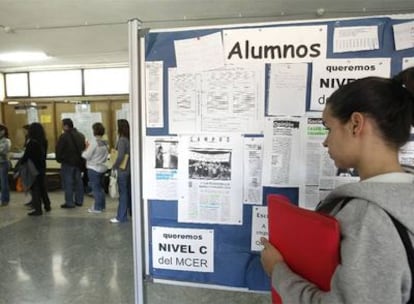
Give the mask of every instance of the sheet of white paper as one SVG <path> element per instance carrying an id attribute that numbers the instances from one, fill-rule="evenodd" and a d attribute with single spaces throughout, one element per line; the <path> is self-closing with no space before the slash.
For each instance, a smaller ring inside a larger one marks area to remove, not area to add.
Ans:
<path id="1" fill-rule="evenodd" d="M 252 66 L 240 68 L 230 67 L 197 73 L 178 73 L 176 69 L 169 69 L 169 111 L 170 133 L 175 134 L 229 132 L 250 134 L 263 133 L 264 101 L 264 92 L 265 80 L 264 65 Z"/>
<path id="2" fill-rule="evenodd" d="M 304 156 L 306 163 L 304 167 L 306 172 L 305 183 L 305 188 L 302 196 L 299 197 L 299 206 L 309 209 L 315 209 L 320 200 L 324 198 L 326 194 L 339 185 L 351 182 L 355 182 L 359 180 L 359 176 L 354 176 L 356 172 L 352 169 L 346 170 L 340 170 L 336 168 L 334 163 L 327 152 L 327 149 L 322 144 L 328 134 L 328 130 L 324 127 L 322 119 L 322 113 L 318 112 L 308 113 L 304 119 L 304 127 L 300 130 L 302 131 L 301 142 L 304 143 Z"/>
<path id="3" fill-rule="evenodd" d="M 271 64 L 270 67 L 269 90 L 268 111 L 268 115 L 303 115 L 306 110 L 306 90 L 308 66 L 306 63 L 297 63 L 295 64 Z"/>
<path id="4" fill-rule="evenodd" d="M 254 134 L 263 132 L 264 102 L 264 86 L 265 78 L 264 65 L 239 68 L 226 67 L 228 68 L 209 71 L 202 74 L 200 120 L 200 132 L 224 132 L 247 133 Z"/>
<path id="5" fill-rule="evenodd" d="M 393 25 L 394 39 L 395 46 L 395 50 L 401 50 L 410 48 L 414 48 L 414 21 L 410 21 L 412 22 L 407 22 Z"/>
<path id="6" fill-rule="evenodd" d="M 34 122 L 39 122 L 39 120 L 38 109 L 33 107 L 34 108 L 30 108 L 26 109 L 27 120 L 28 124 L 30 124 Z"/>
<path id="7" fill-rule="evenodd" d="M 361 51 L 379 49 L 378 26 L 356 26 L 354 27 L 338 27 L 334 29 L 334 33 L 333 42 L 334 40 L 333 49 L 333 53 L 350 52 Z"/>
<path id="8" fill-rule="evenodd" d="M 185 228 L 152 226 L 152 258 L 153 268 L 160 269 L 166 269 L 182 271 L 205 272 L 209 273 L 214 272 L 214 230 L 208 229 L 191 229 Z"/>
<path id="9" fill-rule="evenodd" d="M 161 128 L 164 126 L 163 105 L 163 61 L 156 61 L 154 62 L 146 62 L 146 86 L 145 90 L 146 102 L 146 124 L 147 128 Z"/>
<path id="10" fill-rule="evenodd" d="M 143 196 L 147 199 L 170 200 L 177 200 L 177 182 L 178 152 L 178 137 L 151 137 L 147 136 L 145 140 L 144 167 L 145 177 L 143 180 Z"/>
<path id="11" fill-rule="evenodd" d="M 74 127 L 79 131 L 85 136 L 86 140 L 90 140 L 94 137 L 93 133 L 92 126 L 95 122 L 102 122 L 102 116 L 101 112 L 85 112 L 75 113 L 71 112 L 73 113 L 61 113 L 61 119 L 66 118 L 71 118 L 74 124 Z"/>
<path id="12" fill-rule="evenodd" d="M 263 145 L 264 137 L 245 137 L 243 144 L 243 151 L 244 155 L 243 160 L 243 175 L 244 179 L 243 192 L 243 202 L 246 204 L 262 204 L 262 197 L 263 193 L 262 186 L 263 153 Z"/>
<path id="13" fill-rule="evenodd" d="M 265 123 L 264 138 L 267 138 L 264 142 L 264 155 L 263 178 L 263 185 L 276 186 L 286 187 L 301 186 L 303 182 L 304 168 L 300 137 L 301 137 L 300 129 L 302 126 L 301 118 L 293 117 L 267 117 Z"/>
<path id="14" fill-rule="evenodd" d="M 189 73 L 178 73 L 175 68 L 168 69 L 169 86 L 169 99 L 168 103 L 169 107 L 169 125 L 170 133 L 175 134 L 193 132 L 197 132 L 197 125 L 196 121 L 197 117 L 197 111 L 199 107 L 199 74 Z"/>
<path id="15" fill-rule="evenodd" d="M 268 211 L 267 206 L 254 206 L 252 212 L 252 221 L 251 244 L 251 251 L 260 251 L 263 249 L 263 245 L 261 245 L 260 238 L 263 237 L 268 238 Z"/>
<path id="16" fill-rule="evenodd" d="M 224 56 L 221 32 L 211 34 L 190 39 L 178 40 L 174 41 L 177 68 L 180 73 L 184 73 L 202 71 L 224 67 Z"/>
<path id="17" fill-rule="evenodd" d="M 414 67 L 414 57 L 406 57 L 402 59 L 402 70 L 406 69 L 410 67 Z"/>
<path id="18" fill-rule="evenodd" d="M 329 59 L 314 63 L 312 77 L 310 110 L 322 111 L 325 107 L 326 99 L 336 90 L 340 87 L 356 80 L 357 79 L 370 76 L 390 77 L 390 58 L 365 58 L 363 59 Z"/>
<path id="19" fill-rule="evenodd" d="M 306 163 L 305 168 L 306 172 L 305 181 L 305 196 L 300 197 L 299 204 L 302 207 L 309 209 L 314 209 L 320 200 L 319 190 L 319 186 L 321 175 L 321 168 L 325 168 L 324 171 L 329 172 L 332 177 L 335 173 L 335 167 L 333 161 L 327 158 L 326 148 L 324 148 L 322 144 L 329 132 L 323 124 L 322 117 L 322 113 L 318 112 L 308 114 L 305 119 L 305 125 L 302 131 L 302 140 L 305 144 L 305 159 Z"/>
<path id="20" fill-rule="evenodd" d="M 178 222 L 212 223 L 221 224 L 231 224 L 242 225 L 242 220 L 243 203 L 242 198 L 242 136 L 210 135 L 199 135 L 181 135 L 179 149 L 180 161 L 178 165 Z"/>
<path id="21" fill-rule="evenodd" d="M 412 168 L 414 168 L 414 129 L 412 126 L 411 131 L 411 133 L 409 141 L 402 147 L 400 148 L 399 155 L 399 162 L 403 165 L 408 166 Z"/>

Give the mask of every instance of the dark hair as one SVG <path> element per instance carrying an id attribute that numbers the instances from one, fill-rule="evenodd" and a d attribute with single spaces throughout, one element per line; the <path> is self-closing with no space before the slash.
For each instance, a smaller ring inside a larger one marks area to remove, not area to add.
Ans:
<path id="1" fill-rule="evenodd" d="M 368 77 L 359 79 L 336 90 L 328 99 L 326 104 L 329 108 L 333 116 L 340 120 L 342 123 L 346 123 L 354 112 L 360 112 L 365 114 L 374 119 L 382 136 L 389 144 L 394 145 L 398 148 L 405 144 L 408 140 L 410 136 L 410 131 L 414 121 L 414 67 L 403 71 L 392 79 L 376 77 Z"/>
<path id="2" fill-rule="evenodd" d="M 105 132 L 105 129 L 102 123 L 98 122 L 97 122 L 92 125 L 93 133 L 94 136 L 103 136 Z"/>
<path id="3" fill-rule="evenodd" d="M 4 135 L 7 139 L 9 136 L 8 129 L 5 125 L 1 124 L 0 125 L 0 130 L 4 130 Z"/>
<path id="4" fill-rule="evenodd" d="M 125 137 L 129 139 L 129 132 L 130 134 L 129 124 L 127 120 L 125 119 L 120 119 L 117 121 L 118 135 L 121 136 Z"/>
<path id="5" fill-rule="evenodd" d="M 31 139 L 38 141 L 42 147 L 47 147 L 47 141 L 45 131 L 43 127 L 40 123 L 35 122 L 29 125 L 28 134 L 28 138 Z"/>
<path id="6" fill-rule="evenodd" d="M 414 67 L 412 67 L 404 70 L 394 77 L 394 81 L 398 83 L 403 85 L 413 96 L 414 94 Z"/>
<path id="7" fill-rule="evenodd" d="M 62 124 L 63 126 L 67 126 L 72 129 L 74 127 L 72 119 L 68 118 L 64 118 L 63 120 L 62 118 Z"/>

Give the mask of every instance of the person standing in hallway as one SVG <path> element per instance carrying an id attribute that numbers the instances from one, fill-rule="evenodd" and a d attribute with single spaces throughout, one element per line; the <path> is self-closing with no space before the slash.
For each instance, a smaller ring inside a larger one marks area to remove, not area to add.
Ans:
<path id="1" fill-rule="evenodd" d="M 37 216 L 42 214 L 41 200 L 43 200 L 44 208 L 46 212 L 51 212 L 51 204 L 47 193 L 45 177 L 46 169 L 46 163 L 47 145 L 48 145 L 43 126 L 39 123 L 34 123 L 30 124 L 28 132 L 28 140 L 26 143 L 25 151 L 20 161 L 21 165 L 30 160 L 38 171 L 38 173 L 30 189 L 32 197 L 32 206 L 34 210 L 27 214 L 31 216 Z"/>
<path id="2" fill-rule="evenodd" d="M 73 208 L 76 206 L 82 206 L 84 198 L 84 189 L 82 179 L 81 171 L 84 161 L 81 154 L 85 149 L 85 136 L 74 127 L 73 122 L 70 118 L 64 118 L 62 121 L 62 126 L 63 132 L 58 139 L 55 151 L 56 153 L 56 161 L 61 164 L 61 175 L 65 201 L 61 206 L 61 208 Z"/>
<path id="3" fill-rule="evenodd" d="M 117 153 L 117 157 L 114 162 L 112 169 L 117 170 L 117 177 L 119 196 L 119 203 L 117 211 L 117 216 L 109 221 L 112 223 L 116 223 L 125 222 L 128 220 L 128 211 L 131 215 L 131 191 L 130 168 L 130 162 L 129 158 L 130 152 L 130 130 L 128 121 L 124 119 L 120 119 L 117 121 L 118 135 L 118 141 L 116 147 Z"/>
<path id="4" fill-rule="evenodd" d="M 337 168 L 355 168 L 359 173 L 360 181 L 341 185 L 335 188 L 317 207 L 317 211 L 330 214 L 337 219 L 341 230 L 340 255 L 341 260 L 332 277 L 330 291 L 322 291 L 314 284 L 292 271 L 285 261 L 281 252 L 266 239 L 262 238 L 263 248 L 261 256 L 262 264 L 267 274 L 271 277 L 272 285 L 285 303 L 412 303 L 414 299 L 414 272 L 410 259 L 413 249 L 411 244 L 414 240 L 414 175 L 405 172 L 399 162 L 399 150 L 410 138 L 411 129 L 414 124 L 414 67 L 400 73 L 395 78 L 366 77 L 340 87 L 327 100 L 322 116 L 324 124 L 328 132 L 323 144 L 327 149 Z"/>
<path id="5" fill-rule="evenodd" d="M 26 124 L 21 128 L 23 129 L 24 137 L 23 153 L 24 155 L 24 151 L 29 140 L 29 135 L 28 135 L 30 124 Z M 15 165 L 14 170 L 13 168 L 15 178 L 18 178 L 21 161 L 22 159 L 20 158 Z M 31 195 L 28 191 L 26 194 L 26 196 L 30 197 L 30 200 L 23 205 L 27 206 L 29 209 L 33 209 Z M 46 185 L 45 184 L 45 189 L 47 189 Z M 47 151 L 47 146 L 45 150 Z M 45 181 L 46 183 L 46 178 Z"/>
<path id="6" fill-rule="evenodd" d="M 8 177 L 9 166 L 9 159 L 8 154 L 10 150 L 11 145 L 11 141 L 8 137 L 8 128 L 4 125 L 0 124 L 0 175 L 1 197 L 1 206 L 8 206 L 10 199 L 10 193 Z"/>
<path id="7" fill-rule="evenodd" d="M 89 213 L 101 213 L 105 209 L 106 205 L 105 194 L 102 183 L 103 177 L 105 173 L 108 169 L 106 165 L 106 162 L 108 158 L 108 144 L 101 138 L 105 133 L 105 129 L 102 123 L 98 122 L 92 125 L 93 134 L 94 136 L 90 143 L 87 143 L 87 147 L 85 151 L 83 151 L 82 156 L 86 161 L 86 165 L 88 173 L 90 187 L 91 187 L 94 199 L 94 205 L 90 208 L 88 210 Z"/>

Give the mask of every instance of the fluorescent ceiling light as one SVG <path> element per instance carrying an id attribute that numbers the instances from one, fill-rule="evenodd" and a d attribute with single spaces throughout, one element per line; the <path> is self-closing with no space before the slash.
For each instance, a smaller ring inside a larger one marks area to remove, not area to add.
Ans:
<path id="1" fill-rule="evenodd" d="M 41 61 L 45 60 L 50 58 L 46 53 L 42 52 L 13 52 L 9 53 L 4 53 L 0 54 L 0 61 L 15 62 Z"/>

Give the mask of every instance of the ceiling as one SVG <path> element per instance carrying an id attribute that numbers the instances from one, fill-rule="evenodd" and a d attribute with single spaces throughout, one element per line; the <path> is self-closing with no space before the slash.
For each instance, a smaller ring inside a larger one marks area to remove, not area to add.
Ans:
<path id="1" fill-rule="evenodd" d="M 414 0 L 347 0 L 343 1 L 323 0 L 126 0 L 0 0 L 0 53 L 15 51 L 44 51 L 53 58 L 41 63 L 9 63 L 0 61 L 0 72 L 27 71 L 38 69 L 119 65 L 126 64 L 128 59 L 128 20 L 139 19 L 142 23 L 142 27 L 152 29 L 209 25 L 294 20 L 382 15 L 414 13 Z"/>

